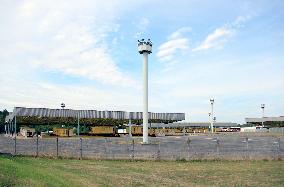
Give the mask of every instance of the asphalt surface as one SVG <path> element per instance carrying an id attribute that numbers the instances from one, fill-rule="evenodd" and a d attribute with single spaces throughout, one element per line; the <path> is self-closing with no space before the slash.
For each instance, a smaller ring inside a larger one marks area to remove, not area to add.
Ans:
<path id="1" fill-rule="evenodd" d="M 278 136 L 280 137 L 250 135 L 248 136 L 237 136 L 228 134 L 226 135 L 215 135 L 211 136 L 205 135 L 168 136 L 162 137 L 149 137 L 150 145 L 141 145 L 142 137 L 100 137 L 83 137 L 82 141 L 78 138 L 58 138 L 58 147 L 56 138 L 38 138 L 38 147 L 36 138 L 17 138 L 16 143 L 16 155 L 24 155 L 55 156 L 79 158 L 81 157 L 86 158 L 111 159 L 150 159 L 177 160 L 184 159 L 188 160 L 195 159 L 230 159 L 234 160 L 245 159 L 284 159 L 284 136 Z M 14 139 L 0 134 L 0 153 L 5 154 L 14 154 L 15 143 Z"/>

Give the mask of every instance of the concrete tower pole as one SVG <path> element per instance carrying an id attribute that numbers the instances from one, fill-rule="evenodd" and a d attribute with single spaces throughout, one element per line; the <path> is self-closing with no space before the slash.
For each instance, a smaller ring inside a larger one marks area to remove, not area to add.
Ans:
<path id="1" fill-rule="evenodd" d="M 148 140 L 148 105 L 148 53 L 149 55 L 152 51 L 152 43 L 149 38 L 146 42 L 143 38 L 140 42 L 138 39 L 138 50 L 140 54 L 143 54 L 143 142 L 144 144 L 148 144 L 149 143 Z"/>
<path id="2" fill-rule="evenodd" d="M 149 53 L 145 52 L 143 54 L 143 143 L 148 143 L 148 54 Z"/>

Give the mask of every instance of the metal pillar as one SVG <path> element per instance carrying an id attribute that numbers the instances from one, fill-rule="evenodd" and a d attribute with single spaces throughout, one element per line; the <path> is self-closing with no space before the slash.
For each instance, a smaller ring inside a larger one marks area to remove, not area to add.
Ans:
<path id="1" fill-rule="evenodd" d="M 36 142 L 36 157 L 38 157 L 38 151 L 39 153 L 38 149 L 39 141 L 38 142 L 39 138 L 37 133 Z"/>
<path id="2" fill-rule="evenodd" d="M 80 160 L 82 160 L 83 153 L 81 152 L 83 151 L 82 144 L 82 138 L 80 138 Z"/>
<path id="3" fill-rule="evenodd" d="M 148 143 L 148 54 L 149 53 L 145 52 L 143 54 L 143 143 Z"/>
<path id="4" fill-rule="evenodd" d="M 56 155 L 58 159 L 59 154 L 58 141 L 58 137 L 56 137 Z"/>

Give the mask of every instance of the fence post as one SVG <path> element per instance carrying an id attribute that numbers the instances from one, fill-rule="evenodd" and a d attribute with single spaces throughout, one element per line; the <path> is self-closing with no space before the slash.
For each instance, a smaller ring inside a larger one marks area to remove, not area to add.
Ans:
<path id="1" fill-rule="evenodd" d="M 82 156 L 82 138 L 80 138 L 80 159 L 81 161 L 83 157 Z"/>
<path id="2" fill-rule="evenodd" d="M 133 138 L 132 141 L 132 161 L 134 161 L 134 143 L 135 143 Z"/>
<path id="3" fill-rule="evenodd" d="M 245 139 L 246 143 L 246 154 L 248 160 L 249 157 L 249 143 L 248 136 L 246 136 L 246 141 Z"/>
<path id="4" fill-rule="evenodd" d="M 37 133 L 36 146 L 36 157 L 38 157 L 38 135 Z"/>
<path id="5" fill-rule="evenodd" d="M 56 137 L 56 155 L 58 158 L 59 154 L 58 141 L 58 137 Z"/>
<path id="6" fill-rule="evenodd" d="M 17 152 L 16 141 L 16 136 L 15 134 L 14 141 L 14 154 L 15 156 Z"/>
<path id="7" fill-rule="evenodd" d="M 191 141 L 189 137 L 188 137 L 187 141 L 188 151 L 188 160 L 190 160 L 190 147 Z"/>
<path id="8" fill-rule="evenodd" d="M 279 161 L 281 157 L 280 153 L 281 153 L 280 140 L 280 136 L 278 139 L 278 159 Z"/>
<path id="9" fill-rule="evenodd" d="M 111 138 L 110 140 L 109 143 L 110 141 L 109 146 L 109 152 L 111 156 L 111 159 L 114 159 L 115 157 L 115 150 L 114 152 L 112 148 L 111 150 L 112 145 L 114 144 L 115 145 L 115 142 L 113 143 L 113 141 Z M 115 139 L 114 142 L 115 141 L 116 141 Z"/>
<path id="10" fill-rule="evenodd" d="M 160 150 L 160 142 L 159 140 L 158 147 L 157 156 L 157 160 L 160 160 L 161 159 Z"/>
<path id="11" fill-rule="evenodd" d="M 125 138 L 126 151 L 129 159 L 130 155 L 129 144 L 129 140 L 127 135 Z"/>
<path id="12" fill-rule="evenodd" d="M 107 138 L 105 138 L 104 150 L 105 154 L 105 159 L 107 159 Z"/>
<path id="13" fill-rule="evenodd" d="M 219 153 L 220 141 L 218 137 L 216 139 L 216 151 L 219 156 Z"/>
<path id="14" fill-rule="evenodd" d="M 17 131 L 16 133 L 17 129 L 17 121 L 16 123 L 17 119 L 16 121 L 16 116 L 15 114 L 14 125 L 14 133 L 15 137 L 14 142 L 14 155 L 16 155 L 17 151 L 16 143 Z"/>

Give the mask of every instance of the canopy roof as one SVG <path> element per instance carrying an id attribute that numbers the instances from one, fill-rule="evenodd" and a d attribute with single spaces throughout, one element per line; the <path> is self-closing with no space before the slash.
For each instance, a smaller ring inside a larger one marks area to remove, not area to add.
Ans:
<path id="1" fill-rule="evenodd" d="M 283 122 L 284 120 L 284 116 L 279 116 L 281 117 L 271 117 L 255 118 L 245 118 L 246 123 L 254 123 L 269 122 Z"/>
<path id="2" fill-rule="evenodd" d="M 9 114 L 6 118 L 6 122 L 8 122 L 13 120 L 15 116 L 30 117 L 57 117 L 90 118 L 100 118 L 121 119 L 140 119 L 144 118 L 142 112 L 137 112 L 115 111 L 107 111 L 87 110 L 83 110 L 63 109 L 59 109 L 39 108 L 38 108 L 15 107 L 12 113 Z M 185 114 L 183 113 L 157 113 L 149 112 L 149 119 L 165 120 L 174 121 L 180 121 L 185 119 Z"/>
<path id="3" fill-rule="evenodd" d="M 174 123 L 170 123 L 166 124 L 158 123 L 151 123 L 151 127 L 209 127 L 210 125 L 210 123 L 208 122 L 178 122 Z M 239 125 L 237 123 L 227 122 L 214 122 L 214 127 L 235 127 Z"/>

